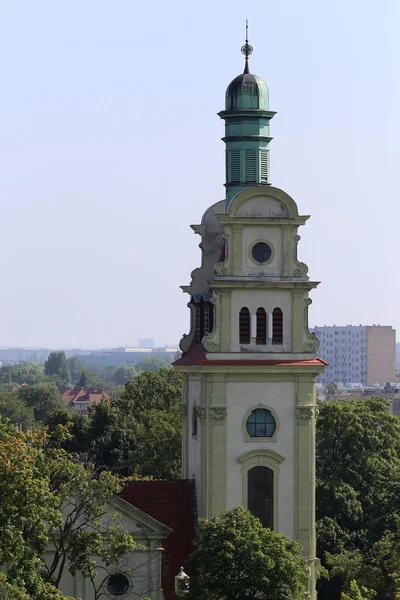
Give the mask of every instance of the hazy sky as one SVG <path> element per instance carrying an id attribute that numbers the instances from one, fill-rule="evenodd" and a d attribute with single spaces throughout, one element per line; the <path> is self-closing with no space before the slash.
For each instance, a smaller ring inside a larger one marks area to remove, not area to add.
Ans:
<path id="1" fill-rule="evenodd" d="M 188 226 L 199 222 L 206 207 L 224 197 L 224 164 L 223 123 L 216 113 L 224 107 L 225 87 L 244 68 L 241 53 L 245 18 L 250 22 L 251 71 L 264 79 L 270 88 L 270 108 L 278 112 L 271 124 L 271 183 L 286 190 L 297 202 L 301 213 L 313 216 L 300 231 L 299 258 L 309 265 L 311 278 L 323 282 L 313 295 L 309 324 L 390 324 L 400 329 L 399 294 L 400 219 L 399 196 L 400 82 L 400 2 L 396 0 L 239 0 L 166 1 L 113 0 L 0 0 L 1 160 L 0 194 L 1 200 L 0 245 L 2 291 L 0 298 L 0 345 L 31 345 L 77 347 L 102 347 L 137 344 L 137 337 L 155 337 L 158 343 L 175 343 L 188 328 L 187 297 L 178 286 L 190 283 L 190 272 L 200 263 L 199 239 Z"/>

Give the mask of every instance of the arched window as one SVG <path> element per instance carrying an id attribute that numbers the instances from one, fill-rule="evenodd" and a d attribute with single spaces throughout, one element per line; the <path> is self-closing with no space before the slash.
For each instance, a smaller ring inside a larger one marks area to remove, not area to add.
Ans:
<path id="1" fill-rule="evenodd" d="M 250 313 L 247 307 L 243 307 L 240 311 L 239 318 L 239 340 L 240 344 L 250 344 Z"/>
<path id="2" fill-rule="evenodd" d="M 280 308 L 276 307 L 273 311 L 272 344 L 283 344 L 283 313 Z"/>
<path id="3" fill-rule="evenodd" d="M 257 325 L 256 332 L 256 344 L 261 344 L 266 345 L 266 327 L 267 325 L 266 312 L 264 308 L 261 307 L 257 309 L 256 316 L 256 321 Z"/>
<path id="4" fill-rule="evenodd" d="M 264 466 L 255 466 L 248 471 L 248 489 L 247 508 L 255 517 L 259 518 L 264 527 L 273 528 L 273 496 L 274 474 L 272 470 Z"/>
<path id="5" fill-rule="evenodd" d="M 274 418 L 269 410 L 261 408 L 259 408 L 252 411 L 246 422 L 246 430 L 250 437 L 272 437 L 275 431 L 276 427 L 276 423 Z"/>

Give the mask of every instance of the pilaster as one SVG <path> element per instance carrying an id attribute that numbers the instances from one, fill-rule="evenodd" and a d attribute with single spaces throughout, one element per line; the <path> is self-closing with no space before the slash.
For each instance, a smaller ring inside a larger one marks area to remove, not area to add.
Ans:
<path id="1" fill-rule="evenodd" d="M 200 424 L 201 464 L 201 490 L 200 499 L 199 516 L 203 518 L 210 518 L 210 496 L 211 448 L 210 421 L 207 408 L 212 391 L 212 378 L 208 375 L 202 375 L 201 380 L 202 389 L 201 390 L 201 403 L 197 408 L 197 412 Z"/>
<path id="2" fill-rule="evenodd" d="M 293 226 L 282 226 L 282 272 L 284 277 L 291 277 L 293 273 Z"/>
<path id="3" fill-rule="evenodd" d="M 231 292 L 228 288 L 220 291 L 220 302 L 221 320 L 220 329 L 221 351 L 224 352 L 231 352 Z"/>
<path id="4" fill-rule="evenodd" d="M 292 289 L 293 318 L 293 343 L 292 353 L 298 353 L 303 352 L 304 319 L 304 291 L 301 289 Z"/>
<path id="5" fill-rule="evenodd" d="M 315 588 L 316 580 L 316 543 L 315 520 L 315 490 L 316 486 L 315 475 L 315 427 L 316 417 L 315 394 L 315 378 L 310 376 L 299 377 L 297 383 L 297 394 L 295 411 L 296 419 L 296 453 L 295 458 L 296 462 L 295 501 L 295 523 L 297 539 L 302 546 L 304 555 L 308 563 L 310 575 L 308 581 L 308 598 L 315 600 L 316 596 Z"/>
<path id="6" fill-rule="evenodd" d="M 227 408 L 226 385 L 226 375 L 213 375 L 211 402 L 209 407 L 211 434 L 211 518 L 226 510 L 227 478 L 226 470 L 227 466 L 226 456 L 227 452 Z"/>
<path id="7" fill-rule="evenodd" d="M 189 383 L 188 378 L 190 377 L 186 374 L 183 375 L 182 392 L 182 397 L 180 406 L 180 410 L 182 431 L 182 448 L 181 452 L 182 466 L 182 478 L 185 479 L 189 478 L 189 448 L 188 415 L 188 389 Z"/>
<path id="8" fill-rule="evenodd" d="M 242 249 L 243 242 L 242 239 L 242 227 L 236 224 L 232 224 L 232 245 L 233 249 L 232 258 L 232 271 L 234 276 L 240 275 L 242 271 L 243 250 Z"/>

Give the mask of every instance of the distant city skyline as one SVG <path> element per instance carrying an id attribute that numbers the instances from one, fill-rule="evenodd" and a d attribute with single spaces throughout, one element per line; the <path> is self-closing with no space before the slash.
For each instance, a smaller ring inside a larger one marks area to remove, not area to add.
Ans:
<path id="1" fill-rule="evenodd" d="M 311 215 L 299 247 L 299 259 L 310 265 L 309 278 L 323 282 L 311 296 L 310 325 L 359 323 L 391 325 L 400 331 L 397 266 L 400 205 L 397 199 L 400 84 L 398 77 L 400 2 L 389 0 L 378 7 L 372 0 L 324 2 L 317 0 L 243 3 L 238 0 L 203 1 L 200 5 L 176 0 L 166 4 L 133 2 L 22 0 L 3 0 L 0 6 L 1 96 L 2 127 L 0 195 L 2 199 L 0 247 L 2 283 L 0 343 L 4 346 L 74 347 L 85 348 L 117 347 L 143 337 L 156 338 L 162 346 L 188 332 L 186 298 L 179 286 L 189 284 L 189 272 L 200 262 L 199 239 L 189 227 L 199 222 L 206 207 L 225 196 L 223 124 L 217 114 L 224 106 L 225 88 L 243 70 L 244 19 L 249 18 L 249 37 L 254 50 L 249 69 L 266 81 L 270 92 L 270 109 L 278 111 L 271 124 L 270 165 L 271 183 L 292 195 L 302 214 Z"/>

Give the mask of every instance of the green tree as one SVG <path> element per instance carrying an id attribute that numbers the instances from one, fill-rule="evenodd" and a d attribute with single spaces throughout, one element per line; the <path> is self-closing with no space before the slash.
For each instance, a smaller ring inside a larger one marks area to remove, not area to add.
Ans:
<path id="1" fill-rule="evenodd" d="M 33 386 L 22 387 L 18 389 L 17 394 L 18 398 L 34 411 L 35 420 L 42 422 L 50 412 L 65 407 L 61 396 L 55 383 L 46 382 Z"/>
<path id="2" fill-rule="evenodd" d="M 338 393 L 338 385 L 336 381 L 331 381 L 333 382 L 328 382 L 325 387 L 325 390 L 326 394 L 334 395 Z"/>
<path id="3" fill-rule="evenodd" d="M 303 600 L 305 596 L 306 562 L 301 555 L 301 550 L 298 544 L 277 533 L 263 527 L 260 521 L 243 508 L 239 507 L 224 513 L 219 517 L 209 520 L 200 520 L 198 548 L 190 557 L 189 562 L 193 569 L 188 600 Z"/>
<path id="4" fill-rule="evenodd" d="M 44 364 L 44 371 L 46 375 L 56 377 L 61 384 L 65 384 L 69 383 L 70 379 L 70 374 L 69 365 L 64 351 L 55 351 L 51 352 L 48 358 Z"/>
<path id="5" fill-rule="evenodd" d="M 25 435 L 0 421 L 0 565 L 11 564 L 7 574 L 8 585 L 21 589 L 26 593 L 36 595 L 42 588 L 38 569 L 42 564 L 40 557 L 48 543 L 48 529 L 55 529 L 61 522 L 61 516 L 58 506 L 59 502 L 57 496 L 50 490 L 50 479 L 44 455 L 42 451 L 45 438 L 44 433 L 36 431 Z"/>
<path id="6" fill-rule="evenodd" d="M 90 467 L 86 467 L 76 461 L 55 442 L 62 442 L 69 435 L 66 429 L 59 426 L 53 435 L 53 443 L 49 443 L 48 435 L 43 431 L 35 431 L 26 435 L 0 423 L 0 564 L 12 564 L 7 573 L 7 584 L 12 586 L 11 591 L 22 590 L 39 600 L 50 593 L 60 596 L 54 589 L 58 587 L 63 574 L 67 569 L 72 575 L 77 572 L 90 579 L 96 589 L 97 570 L 101 565 L 116 566 L 134 550 L 135 544 L 131 535 L 123 530 L 118 516 L 110 505 L 113 496 L 121 490 L 121 482 L 109 472 L 104 472 L 97 476 Z M 51 563 L 44 563 L 42 556 L 50 540 L 55 548 Z M 4 576 L 0 582 L 4 590 Z"/>
<path id="7" fill-rule="evenodd" d="M 317 454 L 317 536 L 318 554 L 330 573 L 331 580 L 322 579 L 319 584 L 321 598 L 338 599 L 342 590 L 347 591 L 349 574 L 363 586 L 377 590 L 380 598 L 394 599 L 387 584 L 383 582 L 382 562 L 372 562 L 377 546 L 387 530 L 394 531 L 400 511 L 399 499 L 400 491 L 400 419 L 390 413 L 389 404 L 385 399 L 371 398 L 367 400 L 338 402 L 321 402 L 317 428 L 316 450 Z"/>
<path id="8" fill-rule="evenodd" d="M 143 372 L 132 380 L 127 383 L 124 390 L 117 401 L 119 406 L 135 412 L 139 419 L 145 419 L 149 410 L 153 409 L 163 411 L 178 406 L 181 398 L 182 382 L 182 376 L 171 369 L 162 369 L 152 372 Z"/>
<path id="9" fill-rule="evenodd" d="M 26 383 L 30 385 L 34 385 L 43 381 L 44 381 L 44 373 L 43 366 L 39 364 L 22 362 L 12 365 L 6 365 L 0 368 L 0 383 L 15 383 L 20 384 Z"/>
<path id="10" fill-rule="evenodd" d="M 4 389 L 0 389 L 0 414 L 4 419 L 8 419 L 11 424 L 20 426 L 24 430 L 33 425 L 35 421 L 33 409 L 25 404 L 17 395 L 16 391 L 9 391 Z"/>
<path id="11" fill-rule="evenodd" d="M 77 387 L 79 388 L 86 387 L 88 384 L 88 375 L 86 371 L 84 369 L 81 373 L 79 378 L 77 382 Z"/>
<path id="12" fill-rule="evenodd" d="M 132 365 L 122 365 L 117 368 L 114 372 L 112 376 L 112 381 L 120 385 L 123 385 L 134 378 L 137 373 L 136 368 Z"/>
<path id="13" fill-rule="evenodd" d="M 89 446 L 88 455 L 98 469 L 108 469 L 116 473 L 126 476 L 135 474 L 162 479 L 173 479 L 180 476 L 181 458 L 181 421 L 179 413 L 182 379 L 180 375 L 171 370 L 163 370 L 141 373 L 126 384 L 123 392 L 115 397 L 111 403 L 103 402 L 91 409 L 87 423 L 86 440 Z"/>
<path id="14" fill-rule="evenodd" d="M 169 361 L 161 357 L 153 356 L 154 357 L 149 357 L 141 359 L 136 365 L 136 372 L 147 371 L 155 371 L 161 369 L 170 369 L 171 365 Z"/>
<path id="15" fill-rule="evenodd" d="M 76 385 L 79 378 L 81 374 L 85 369 L 84 365 L 81 360 L 80 360 L 75 356 L 74 356 L 70 358 L 69 357 L 68 362 L 70 377 L 70 381 L 71 381 L 73 385 Z"/>

